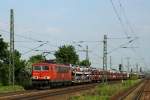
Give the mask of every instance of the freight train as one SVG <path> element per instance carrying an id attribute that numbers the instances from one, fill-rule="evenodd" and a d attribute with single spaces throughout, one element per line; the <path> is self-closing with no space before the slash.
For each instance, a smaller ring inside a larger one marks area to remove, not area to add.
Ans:
<path id="1" fill-rule="evenodd" d="M 101 82 L 105 74 L 106 77 L 107 75 L 107 79 L 108 81 L 121 80 L 125 80 L 129 77 L 128 73 L 124 72 L 115 71 L 111 70 L 107 71 L 104 71 L 101 69 L 89 67 L 75 66 L 63 64 L 58 64 L 50 61 L 46 61 L 42 62 L 36 63 L 32 65 L 32 86 L 36 88 L 40 87 L 44 87 L 48 88 L 53 87 L 66 85 L 67 86 L 74 84 L 90 83 L 95 82 Z"/>

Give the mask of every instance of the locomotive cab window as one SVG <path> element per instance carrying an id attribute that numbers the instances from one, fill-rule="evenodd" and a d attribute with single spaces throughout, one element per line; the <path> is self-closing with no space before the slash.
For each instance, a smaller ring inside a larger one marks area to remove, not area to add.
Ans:
<path id="1" fill-rule="evenodd" d="M 36 71 L 41 70 L 41 66 L 33 66 L 33 70 L 38 70 Z"/>
<path id="2" fill-rule="evenodd" d="M 47 66 L 33 66 L 33 70 L 40 71 L 45 70 L 49 70 L 49 67 Z"/>
<path id="3" fill-rule="evenodd" d="M 47 66 L 42 66 L 42 70 L 49 70 L 49 67 Z"/>

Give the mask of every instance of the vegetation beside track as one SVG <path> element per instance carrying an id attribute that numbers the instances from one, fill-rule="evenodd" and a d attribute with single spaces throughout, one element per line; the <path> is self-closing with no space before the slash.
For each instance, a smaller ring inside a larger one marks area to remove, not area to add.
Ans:
<path id="1" fill-rule="evenodd" d="M 93 89 L 89 91 L 84 92 L 77 96 L 70 97 L 70 100 L 109 100 L 111 97 L 112 96 L 115 94 L 119 93 L 119 92 L 127 89 L 131 87 L 137 83 L 141 81 L 139 80 L 127 80 L 125 81 L 121 82 L 123 83 L 111 84 L 101 84 L 97 86 Z"/>
<path id="2" fill-rule="evenodd" d="M 13 92 L 20 91 L 24 91 L 24 88 L 21 86 L 15 85 L 14 87 L 12 86 L 0 86 L 0 93 L 4 93 Z"/>

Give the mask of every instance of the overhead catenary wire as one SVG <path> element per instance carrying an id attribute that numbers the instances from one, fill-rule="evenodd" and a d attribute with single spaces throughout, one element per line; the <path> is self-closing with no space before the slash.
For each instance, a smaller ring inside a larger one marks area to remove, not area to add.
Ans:
<path id="1" fill-rule="evenodd" d="M 35 39 L 28 37 L 16 34 L 16 36 L 22 37 L 22 38 L 30 40 L 34 42 L 46 42 L 44 41 L 43 41 Z M 103 42 L 101 41 L 78 41 L 82 43 L 83 42 L 94 43 L 99 42 Z M 15 41 L 18 42 L 31 42 L 29 41 Z M 2 32 L 9 33 L 8 31 L 2 31 L 1 29 Z M 35 50 L 30 49 L 32 50 L 27 52 L 30 52 Z M 54 45 L 52 46 L 59 47 L 55 45 Z M 49 42 L 51 41 L 46 41 Z M 49 44 L 48 42 L 47 44 Z M 40 45 L 39 47 L 41 47 Z M 33 49 L 35 49 L 34 47 Z M 110 37 L 110 39 L 111 39 L 111 38 Z"/>
<path id="2" fill-rule="evenodd" d="M 126 24 L 130 30 L 130 31 L 132 34 L 132 36 L 134 32 L 135 33 L 132 26 L 127 16 L 126 15 L 125 9 L 124 8 L 121 2 L 119 1 L 121 0 L 118 0 L 120 8 L 122 11 Z M 129 37 L 129 35 L 126 30 L 122 19 L 119 14 L 113 2 L 113 0 L 110 0 L 111 3 L 114 11 L 121 25 L 124 30 L 124 32 L 126 35 L 127 36 L 128 35 Z M 136 40 L 138 39 L 137 35 L 135 34 L 135 37 L 131 39 L 131 37 L 128 38 L 129 40 L 130 45 L 132 43 Z M 122 45 L 118 46 L 120 47 L 114 49 L 110 52 L 108 53 L 112 53 L 111 52 L 119 49 L 121 47 L 119 46 L 124 46 Z M 135 48 L 132 47 L 131 49 L 133 50 Z M 135 53 L 135 52 L 134 51 L 134 53 Z"/>
<path id="3" fill-rule="evenodd" d="M 131 49 L 135 54 L 137 56 L 141 59 L 142 59 L 142 61 L 146 68 L 147 65 L 148 67 L 148 65 L 144 59 L 144 57 L 142 57 L 140 53 L 136 53 L 138 52 L 134 49 L 136 48 L 131 48 Z"/>
<path id="4" fill-rule="evenodd" d="M 123 47 L 124 46 L 129 44 L 133 42 L 135 39 L 133 39 L 123 44 L 119 45 L 119 47 L 117 47 L 106 53 L 109 54 Z"/>
<path id="5" fill-rule="evenodd" d="M 23 55 L 24 55 L 32 51 L 33 51 L 38 48 L 43 46 L 44 45 L 48 43 L 46 42 L 47 43 L 43 43 L 38 46 L 27 51 L 22 54 Z"/>
<path id="6" fill-rule="evenodd" d="M 97 43 L 102 42 L 104 41 L 85 41 L 87 40 L 83 41 L 84 40 L 80 41 L 73 41 L 73 43 L 86 43 L 84 42 L 89 43 L 96 43 L 99 42 Z"/>
<path id="7" fill-rule="evenodd" d="M 22 36 L 24 35 L 15 34 L 16 36 L 26 39 L 31 40 L 29 41 L 15 41 L 13 42 L 22 43 L 27 43 L 36 42 L 40 43 L 47 42 L 48 45 L 49 43 L 49 45 L 55 47 L 59 47 L 56 45 L 51 44 L 50 45 L 50 41 L 46 41 L 35 39 L 30 37 Z M 0 33 L 5 34 L 5 33 L 9 35 L 9 32 L 5 30 L 0 29 Z"/>
<path id="8" fill-rule="evenodd" d="M 127 24 L 129 28 L 132 33 L 135 33 L 131 24 L 129 20 L 126 15 L 125 10 L 121 2 L 119 1 L 121 0 L 118 0 L 120 8 L 122 9 L 123 15 L 126 21 L 126 25 Z M 134 50 L 134 53 L 136 53 L 135 48 L 131 48 L 133 52 Z M 136 33 L 135 36 L 136 37 L 137 37 Z M 140 57 L 141 57 L 141 56 L 140 55 Z"/>
<path id="9" fill-rule="evenodd" d="M 121 8 L 123 15 L 125 19 L 126 23 L 128 26 L 131 32 L 131 33 L 135 33 L 129 20 L 127 16 L 126 17 L 126 13 L 124 7 L 121 2 L 122 1 L 118 0 L 120 8 Z"/>
<path id="10" fill-rule="evenodd" d="M 127 39 L 129 38 L 123 37 L 118 38 L 120 37 L 116 38 L 106 38 L 109 39 Z"/>
<path id="11" fill-rule="evenodd" d="M 126 17 L 126 13 L 124 7 L 121 2 L 122 1 L 118 0 L 120 8 L 121 8 L 123 15 L 125 19 L 126 23 L 128 26 L 131 32 L 131 33 L 135 33 L 133 28 L 127 16 Z M 140 54 L 136 52 L 135 48 L 131 48 L 131 49 L 135 54 L 137 56 L 140 58 L 143 58 Z M 145 61 L 144 60 L 143 62 L 145 65 L 146 67 L 147 65 Z M 136 33 L 135 36 L 136 37 L 137 37 Z"/>
<path id="12" fill-rule="evenodd" d="M 18 35 L 18 34 L 15 34 L 17 36 L 24 38 L 24 39 L 27 39 L 32 41 L 14 41 L 18 43 L 31 43 L 31 42 L 40 42 L 41 44 L 42 42 L 47 42 L 47 44 L 49 44 L 50 46 L 53 46 L 53 47 L 59 47 L 59 46 L 53 44 L 50 44 L 50 41 L 41 41 L 41 40 L 34 39 L 29 37 L 25 37 L 26 36 Z M 28 49 L 30 49 L 30 50 L 27 51 L 26 52 L 22 53 L 24 55 L 28 53 L 36 50 L 35 49 L 41 47 L 41 45 L 31 49 L 31 48 L 28 48 Z M 82 42 L 91 42 L 91 43 L 101 42 L 101 41 L 78 41 L 79 43 L 82 43 Z M 8 31 L 5 31 L 5 30 L 0 29 L 0 31 L 5 33 L 9 33 Z M 73 41 L 73 43 L 78 43 Z M 26 47 L 27 48 L 27 47 Z"/>
<path id="13" fill-rule="evenodd" d="M 113 0 L 110 0 L 111 4 L 116 15 L 118 19 L 123 30 L 125 35 L 126 35 L 126 38 L 130 38 L 130 36 L 128 34 L 126 28 L 125 30 L 125 26 L 123 22 L 121 17 L 120 17 L 118 12 L 113 2 Z"/>
<path id="14" fill-rule="evenodd" d="M 137 37 L 135 37 L 135 38 L 131 40 L 131 37 L 129 36 L 126 29 L 125 30 L 125 26 L 122 19 L 119 14 L 113 2 L 113 0 L 110 0 L 111 3 L 114 11 L 120 23 L 127 38 L 128 39 L 130 39 L 128 42 L 130 43 L 137 39 Z M 123 10 L 126 21 L 130 28 L 131 32 L 134 32 L 133 29 L 130 24 L 128 19 L 127 18 L 124 10 L 120 1 L 119 4 L 122 9 Z M 108 53 L 112 53 L 111 52 L 116 50 L 120 48 L 121 47 L 120 46 L 124 46 L 122 45 L 120 45 L 119 47 L 114 49 L 110 52 Z M 126 44 L 126 43 L 125 42 L 125 44 Z"/>
<path id="15" fill-rule="evenodd" d="M 37 40 L 29 37 L 25 37 L 25 36 L 19 35 L 19 37 L 22 37 L 22 38 L 28 39 L 34 41 L 34 42 L 40 42 L 41 43 L 42 42 L 42 43 L 46 41 Z M 28 42 L 28 41 L 16 41 L 16 42 Z M 86 42 L 90 42 L 91 43 L 95 42 L 95 41 L 86 41 Z M 28 52 L 34 51 L 32 49 L 29 51 Z M 38 49 L 39 47 L 42 47 L 42 44 L 40 46 L 38 46 Z M 127 36 L 128 38 L 130 38 Z M 35 49 L 34 47 L 33 49 Z M 128 35 L 128 34 L 127 34 Z M 18 35 L 17 36 L 18 36 Z M 99 41 L 98 41 L 99 42 Z M 48 43 L 47 43 L 48 44 Z"/>
<path id="16" fill-rule="evenodd" d="M 46 42 L 44 41 L 38 40 L 33 38 L 24 36 L 18 34 L 14 34 L 17 36 L 25 39 L 31 40 L 37 42 Z M 0 29 L 0 32 L 3 32 L 9 34 L 9 32 L 5 30 Z"/>
<path id="17" fill-rule="evenodd" d="M 14 42 L 20 43 L 24 43 L 37 42 L 41 43 L 46 42 L 48 43 L 46 44 L 51 44 L 49 45 L 55 47 L 59 47 L 59 46 L 52 44 L 49 43 L 52 41 L 44 40 L 45 41 L 36 39 L 30 37 L 22 36 L 24 35 L 14 34 L 17 36 L 31 41 L 16 41 Z M 9 32 L 5 30 L 1 29 L 0 28 L 0 32 L 3 34 L 5 34 L 5 33 L 9 35 Z M 100 42 L 98 41 L 86 41 L 87 42 Z M 71 41 L 74 43 L 75 43 L 75 41 Z M 79 42 L 79 41 L 78 40 L 78 42 Z M 80 42 L 81 42 L 81 41 L 80 40 Z M 85 42 L 85 41 L 84 41 L 84 42 Z"/>
<path id="18" fill-rule="evenodd" d="M 137 34 L 135 34 L 135 32 L 133 28 L 131 23 L 126 14 L 125 9 L 122 3 L 121 4 L 121 0 L 118 0 L 121 11 L 123 14 L 126 24 L 127 25 L 129 29 L 132 34 L 132 36 L 133 34 L 135 38 L 138 38 Z"/>

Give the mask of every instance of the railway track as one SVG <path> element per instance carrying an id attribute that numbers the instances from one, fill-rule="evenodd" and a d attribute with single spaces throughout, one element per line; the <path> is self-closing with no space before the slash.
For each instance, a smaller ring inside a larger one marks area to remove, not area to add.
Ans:
<path id="1" fill-rule="evenodd" d="M 93 88 L 99 84 L 102 84 L 100 83 L 95 83 L 91 84 L 88 84 L 78 85 L 67 87 L 53 89 L 45 90 L 34 90 L 21 92 L 17 92 L 8 94 L 0 94 L 0 100 L 7 100 L 5 99 L 10 100 L 34 100 L 41 99 L 49 97 L 59 96 L 61 95 L 68 94 L 72 93 L 86 90 L 91 89 Z M 111 82 L 107 83 L 109 84 L 115 84 L 120 82 L 122 81 L 113 81 Z"/>
<path id="2" fill-rule="evenodd" d="M 129 91 L 124 92 L 124 94 L 120 96 L 117 100 L 150 100 L 150 78 L 148 78 L 141 81 L 141 82 L 137 84 L 133 87 L 128 90 Z"/>
<path id="3" fill-rule="evenodd" d="M 137 88 L 138 87 L 141 85 L 143 85 L 142 79 L 141 81 L 137 83 L 129 89 L 127 89 L 123 91 L 120 92 L 112 97 L 111 100 L 134 100 L 132 99 L 127 97 L 131 97 L 130 96 Z"/>
<path id="4" fill-rule="evenodd" d="M 49 97 L 59 95 L 71 93 L 78 91 L 85 90 L 92 88 L 93 88 L 97 85 L 99 84 L 97 83 L 93 83 L 95 84 L 88 84 L 73 86 L 63 88 L 53 89 L 47 90 L 43 90 L 31 91 L 18 93 L 14 94 L 16 93 L 12 94 L 4 95 L 2 96 L 1 94 L 0 100 L 7 100 L 5 99 L 10 100 L 33 100 Z"/>
<path id="5" fill-rule="evenodd" d="M 134 100 L 150 100 L 150 78 L 149 78 L 145 80 L 144 84 L 139 90 L 134 98 Z"/>

